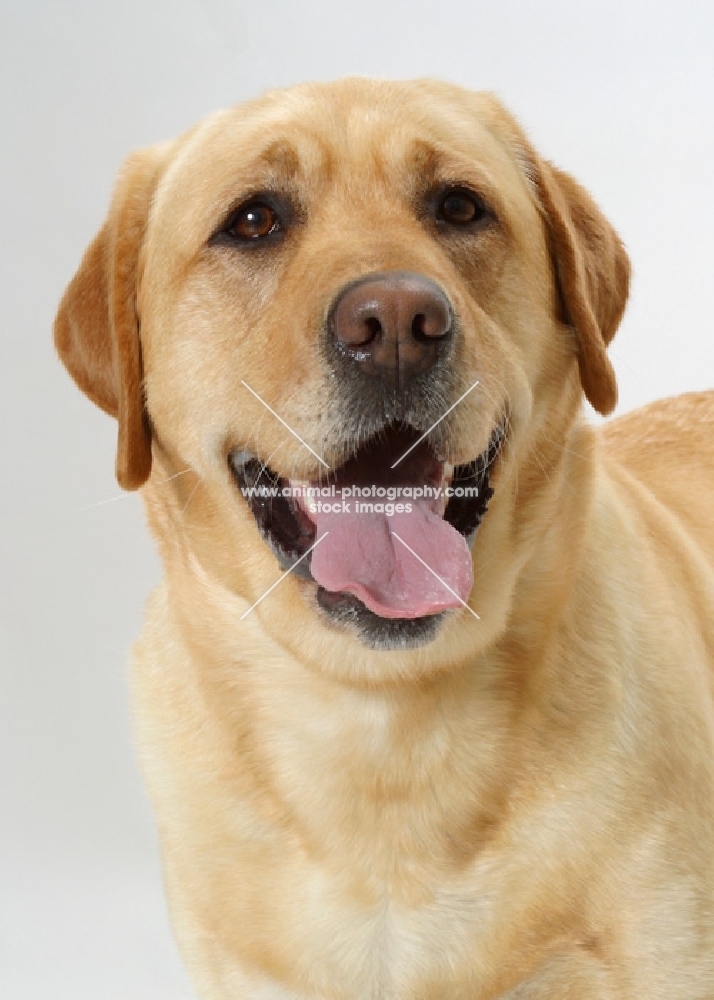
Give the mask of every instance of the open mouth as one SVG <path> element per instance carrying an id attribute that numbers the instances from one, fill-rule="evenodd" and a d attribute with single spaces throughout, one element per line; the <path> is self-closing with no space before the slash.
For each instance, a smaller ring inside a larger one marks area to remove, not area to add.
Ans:
<path id="1" fill-rule="evenodd" d="M 233 476 L 251 510 L 262 535 L 284 568 L 318 585 L 317 599 L 324 612 L 334 621 L 356 623 L 362 633 L 368 624 L 383 637 L 376 643 L 385 649 L 394 645 L 389 637 L 398 637 L 398 645 L 420 644 L 445 611 L 465 604 L 473 584 L 470 549 L 493 492 L 488 480 L 502 440 L 502 428 L 497 426 L 485 451 L 466 465 L 451 466 L 441 459 L 416 428 L 392 423 L 370 439 L 340 467 L 309 483 L 281 477 L 248 451 L 232 451 L 229 458 Z"/>

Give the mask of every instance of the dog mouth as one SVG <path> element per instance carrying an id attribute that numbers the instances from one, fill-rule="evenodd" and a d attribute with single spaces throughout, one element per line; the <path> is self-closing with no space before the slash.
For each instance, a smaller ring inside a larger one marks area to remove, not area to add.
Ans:
<path id="1" fill-rule="evenodd" d="M 354 621 L 363 633 L 367 622 L 383 622 L 377 631 L 399 639 L 398 645 L 405 645 L 404 634 L 432 631 L 425 620 L 441 619 L 443 612 L 465 605 L 473 584 L 471 548 L 493 492 L 489 480 L 503 437 L 503 426 L 497 425 L 485 451 L 467 464 L 452 466 L 439 457 L 422 432 L 412 426 L 392 423 L 371 437 L 341 465 L 313 481 L 299 481 L 282 477 L 250 452 L 233 450 L 228 457 L 233 477 L 252 514 L 263 537 L 284 569 L 317 584 L 317 603 L 333 621 Z M 395 643 L 388 638 L 375 644 L 391 648 Z"/>

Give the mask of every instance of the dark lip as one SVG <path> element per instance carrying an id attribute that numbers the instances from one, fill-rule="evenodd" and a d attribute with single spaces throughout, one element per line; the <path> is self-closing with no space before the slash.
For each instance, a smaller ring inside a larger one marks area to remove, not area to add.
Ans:
<path id="1" fill-rule="evenodd" d="M 315 526 L 293 498 L 280 495 L 280 489 L 288 483 L 257 458 L 235 449 L 229 454 L 228 459 L 233 477 L 255 519 L 262 536 L 275 555 L 282 569 L 291 570 L 297 577 L 316 584 L 310 569 L 311 556 L 306 554 L 315 541 Z M 450 496 L 443 516 L 472 546 L 494 490 L 490 485 L 489 478 L 502 445 L 505 424 L 499 423 L 495 427 L 486 450 L 470 462 L 455 467 L 452 486 L 477 486 L 477 497 Z M 275 491 L 278 495 L 256 495 L 257 490 Z M 350 594 L 344 594 L 345 599 L 358 600 Z"/>
<path id="2" fill-rule="evenodd" d="M 435 639 L 443 622 L 452 612 L 447 610 L 413 619 L 380 617 L 355 596 L 346 592 L 331 592 L 320 586 L 316 593 L 316 602 L 325 620 L 339 630 L 347 630 L 355 634 L 362 644 L 374 650 L 385 651 L 413 649 L 424 645 Z"/>

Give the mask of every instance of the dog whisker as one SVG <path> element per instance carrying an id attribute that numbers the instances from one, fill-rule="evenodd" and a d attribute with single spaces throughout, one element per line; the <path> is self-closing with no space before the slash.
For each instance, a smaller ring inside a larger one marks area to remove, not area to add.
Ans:
<path id="1" fill-rule="evenodd" d="M 195 484 L 181 512 L 184 516 L 189 505 L 195 494 L 197 490 L 202 483 L 200 477 Z"/>

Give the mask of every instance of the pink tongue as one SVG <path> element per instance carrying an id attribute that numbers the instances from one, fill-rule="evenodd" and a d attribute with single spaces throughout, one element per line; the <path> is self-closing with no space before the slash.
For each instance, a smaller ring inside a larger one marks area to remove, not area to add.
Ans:
<path id="1" fill-rule="evenodd" d="M 312 553 L 311 570 L 314 579 L 329 592 L 348 591 L 355 595 L 376 614 L 389 618 L 416 618 L 460 605 L 468 599 L 473 583 L 471 553 L 463 536 L 433 510 L 427 500 L 411 500 L 411 511 L 388 516 L 383 513 L 356 513 L 354 497 L 344 501 L 350 511 L 330 512 L 319 511 L 312 516 L 317 526 L 316 539 L 328 534 Z M 331 500 L 331 505 L 340 500 L 340 490 Z"/>

